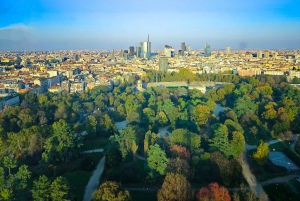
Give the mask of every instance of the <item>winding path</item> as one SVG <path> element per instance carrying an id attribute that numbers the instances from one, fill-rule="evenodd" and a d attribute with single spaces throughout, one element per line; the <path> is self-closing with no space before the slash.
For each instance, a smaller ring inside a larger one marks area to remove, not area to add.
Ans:
<path id="1" fill-rule="evenodd" d="M 105 165 L 105 155 L 100 161 L 97 166 L 95 171 L 94 171 L 92 176 L 90 178 L 88 183 L 86 187 L 84 196 L 83 201 L 90 201 L 94 192 L 98 187 L 99 183 L 99 180 L 104 169 Z"/>

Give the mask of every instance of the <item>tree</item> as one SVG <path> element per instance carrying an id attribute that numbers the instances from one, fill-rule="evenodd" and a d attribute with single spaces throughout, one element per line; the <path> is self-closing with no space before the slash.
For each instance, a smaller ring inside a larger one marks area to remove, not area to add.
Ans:
<path id="1" fill-rule="evenodd" d="M 129 124 L 140 124 L 141 118 L 139 113 L 135 111 L 128 111 L 126 118 L 126 123 Z"/>
<path id="2" fill-rule="evenodd" d="M 253 135 L 255 139 L 256 137 L 257 132 L 258 134 L 258 130 L 256 126 L 252 126 L 250 129 L 250 131 Z"/>
<path id="3" fill-rule="evenodd" d="M 144 142 L 144 153 L 147 153 L 148 149 L 149 151 L 149 146 L 152 145 L 156 144 L 160 138 L 160 134 L 156 134 L 152 132 L 152 134 L 150 130 L 147 133 L 146 131 Z"/>
<path id="4" fill-rule="evenodd" d="M 68 196 L 69 187 L 66 179 L 60 176 L 54 180 L 50 186 L 50 192 L 51 200 L 54 201 L 69 201 Z"/>
<path id="5" fill-rule="evenodd" d="M 212 127 L 213 133 L 214 133 L 213 138 L 208 140 L 210 143 L 210 149 L 213 150 L 217 150 L 221 151 L 228 159 L 228 157 L 236 155 L 235 151 L 233 147 L 229 142 L 228 137 L 228 130 L 226 126 L 222 124 L 214 124 L 210 127 Z"/>
<path id="6" fill-rule="evenodd" d="M 100 185 L 99 189 L 94 192 L 92 199 L 92 201 L 130 201 L 131 199 L 130 193 L 126 190 L 122 190 L 121 184 L 114 181 L 107 181 Z"/>
<path id="7" fill-rule="evenodd" d="M 13 168 L 17 167 L 17 162 L 15 160 L 8 156 L 4 156 L 4 158 L 3 163 L 4 167 L 8 168 L 9 172 L 9 176 L 11 173 L 11 168 Z"/>
<path id="8" fill-rule="evenodd" d="M 194 191 L 192 187 L 185 177 L 183 175 L 171 173 L 167 173 L 166 178 L 165 176 L 164 182 L 161 189 L 158 191 L 157 198 L 158 201 L 172 201 L 176 200 L 181 201 L 189 201 L 194 199 Z"/>
<path id="9" fill-rule="evenodd" d="M 251 112 L 255 112 L 257 108 L 256 104 L 251 100 L 252 99 L 245 95 L 242 97 L 238 98 L 234 105 L 234 110 L 235 112 L 239 118 L 247 113 L 251 111 Z"/>
<path id="10" fill-rule="evenodd" d="M 190 159 L 191 155 L 189 151 L 189 150 L 186 149 L 186 147 L 178 145 L 173 145 L 171 149 L 172 154 L 176 157 L 178 157 L 188 160 Z"/>
<path id="11" fill-rule="evenodd" d="M 33 187 L 31 191 L 32 192 L 32 196 L 35 201 L 46 201 L 50 200 L 51 195 L 49 190 L 50 186 L 50 182 L 46 176 L 45 175 L 41 175 L 37 181 L 36 179 L 33 183 Z"/>
<path id="12" fill-rule="evenodd" d="M 97 121 L 95 117 L 91 115 L 89 115 L 88 117 L 87 115 L 86 122 L 86 128 L 88 133 L 93 136 L 96 133 L 97 129 Z"/>
<path id="13" fill-rule="evenodd" d="M 196 106 L 195 111 L 195 116 L 196 120 L 199 125 L 204 125 L 208 120 L 210 116 L 210 108 L 208 106 L 199 104 L 199 105 Z"/>
<path id="14" fill-rule="evenodd" d="M 151 145 L 149 150 L 147 153 L 148 157 L 147 158 L 147 167 L 150 171 L 149 174 L 151 178 L 154 178 L 159 175 L 165 175 L 167 166 L 168 160 L 166 156 L 166 153 L 160 148 L 158 144 L 154 144 L 156 145 Z"/>
<path id="15" fill-rule="evenodd" d="M 210 200 L 217 201 L 231 201 L 231 198 L 228 191 L 225 187 L 221 186 L 220 187 L 218 183 L 213 183 L 209 184 L 208 188 L 206 187 L 201 188 L 199 192 L 197 193 L 197 197 L 198 201 L 212 201 Z"/>
<path id="16" fill-rule="evenodd" d="M 166 125 L 168 122 L 168 121 L 167 117 L 163 111 L 159 111 L 161 112 L 158 112 L 156 116 L 158 123 L 162 126 Z"/>
<path id="17" fill-rule="evenodd" d="M 185 129 L 177 129 L 172 132 L 172 136 L 170 138 L 170 145 L 172 146 L 176 144 L 179 145 L 187 147 L 192 152 L 200 148 L 200 144 L 201 140 L 200 136 Z"/>
<path id="18" fill-rule="evenodd" d="M 105 165 L 111 168 L 116 167 L 120 162 L 122 158 L 120 151 L 115 147 L 113 146 L 111 147 L 106 151 L 105 156 L 105 161 L 106 159 Z"/>
<path id="19" fill-rule="evenodd" d="M 258 164 L 262 165 L 268 160 L 269 148 L 267 143 L 261 142 L 257 149 L 257 151 L 253 154 L 253 158 L 258 162 Z"/>
<path id="20" fill-rule="evenodd" d="M 241 156 L 245 148 L 245 139 L 243 134 L 239 132 L 235 131 L 232 134 L 232 138 L 233 138 L 231 142 L 231 144 L 235 152 L 234 151 L 235 155 L 233 156 Z"/>
<path id="21" fill-rule="evenodd" d="M 66 121 L 61 119 L 57 122 L 56 122 L 52 125 L 53 129 L 53 133 L 51 137 L 47 139 L 44 146 L 45 150 L 45 151 L 42 156 L 45 162 L 54 163 L 60 161 L 66 162 L 73 158 L 77 157 L 79 154 L 79 149 L 82 145 L 82 137 L 78 135 L 74 135 L 74 133 L 66 122 Z"/>
<path id="22" fill-rule="evenodd" d="M 122 155 L 122 158 L 125 159 L 127 155 L 132 149 L 132 145 L 133 141 L 137 142 L 138 141 L 136 138 L 135 134 L 135 130 L 130 126 L 126 126 L 126 127 L 119 131 L 119 135 L 116 135 L 116 134 L 110 137 L 111 140 L 118 143 L 120 151 Z"/>
<path id="23" fill-rule="evenodd" d="M 176 158 L 169 159 L 167 167 L 167 172 L 171 172 L 177 174 L 184 175 L 186 177 L 190 176 L 190 169 L 189 165 L 187 161 L 178 157 Z"/>

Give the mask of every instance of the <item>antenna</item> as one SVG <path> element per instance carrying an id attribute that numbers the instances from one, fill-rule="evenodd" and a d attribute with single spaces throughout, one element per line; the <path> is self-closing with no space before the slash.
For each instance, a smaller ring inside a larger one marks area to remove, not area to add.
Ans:
<path id="1" fill-rule="evenodd" d="M 149 32 L 148 34 L 148 44 L 149 42 Z"/>

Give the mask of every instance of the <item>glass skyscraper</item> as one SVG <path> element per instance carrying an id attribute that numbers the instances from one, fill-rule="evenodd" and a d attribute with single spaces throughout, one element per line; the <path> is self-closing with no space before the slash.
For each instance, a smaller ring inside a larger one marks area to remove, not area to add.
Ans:
<path id="1" fill-rule="evenodd" d="M 207 57 L 211 56 L 211 50 L 210 45 L 206 43 L 205 45 L 204 52 L 204 56 Z"/>

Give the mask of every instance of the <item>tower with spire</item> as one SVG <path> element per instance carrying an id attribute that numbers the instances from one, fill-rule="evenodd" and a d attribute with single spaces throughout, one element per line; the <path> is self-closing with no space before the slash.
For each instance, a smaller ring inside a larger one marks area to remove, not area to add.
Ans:
<path id="1" fill-rule="evenodd" d="M 151 43 L 149 38 L 149 34 L 148 33 L 148 38 L 146 42 L 142 42 L 140 43 L 141 47 L 141 57 L 146 58 L 148 58 L 149 59 L 151 55 Z"/>

